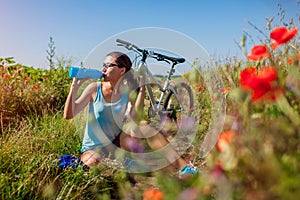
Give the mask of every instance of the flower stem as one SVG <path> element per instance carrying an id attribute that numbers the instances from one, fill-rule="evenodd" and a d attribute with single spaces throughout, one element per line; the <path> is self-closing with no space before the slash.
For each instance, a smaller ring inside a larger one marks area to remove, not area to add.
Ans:
<path id="1" fill-rule="evenodd" d="M 296 127 L 300 127 L 300 118 L 297 112 L 294 110 L 293 109 L 290 105 L 285 96 L 281 96 L 283 97 L 278 98 L 276 102 L 277 102 L 277 104 L 281 110 L 291 121 Z"/>
<path id="2" fill-rule="evenodd" d="M 288 46 L 289 46 L 295 50 L 299 53 L 299 49 L 292 44 L 288 44 Z"/>

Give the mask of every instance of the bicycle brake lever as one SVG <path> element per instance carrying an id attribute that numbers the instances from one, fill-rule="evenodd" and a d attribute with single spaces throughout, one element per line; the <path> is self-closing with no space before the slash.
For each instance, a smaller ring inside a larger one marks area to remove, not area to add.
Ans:
<path id="1" fill-rule="evenodd" d="M 163 60 L 166 62 L 169 64 L 171 63 L 167 60 Z"/>
<path id="2" fill-rule="evenodd" d="M 123 44 L 117 44 L 117 46 L 121 46 L 127 48 L 125 49 L 132 50 L 128 48 L 129 47 Z"/>

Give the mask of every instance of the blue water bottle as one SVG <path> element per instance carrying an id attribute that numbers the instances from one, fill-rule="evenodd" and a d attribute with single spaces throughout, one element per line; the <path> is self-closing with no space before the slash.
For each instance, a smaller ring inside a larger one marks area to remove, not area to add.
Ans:
<path id="1" fill-rule="evenodd" d="M 69 70 L 69 77 L 72 78 L 85 79 L 83 78 L 99 79 L 103 77 L 103 75 L 102 71 L 95 69 L 80 68 L 80 67 L 71 66 Z"/>

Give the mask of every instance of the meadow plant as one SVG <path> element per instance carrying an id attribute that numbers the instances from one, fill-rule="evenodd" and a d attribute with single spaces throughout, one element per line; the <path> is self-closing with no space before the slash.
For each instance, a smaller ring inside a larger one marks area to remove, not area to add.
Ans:
<path id="1" fill-rule="evenodd" d="M 300 194 L 299 168 L 300 156 L 299 140 L 300 135 L 299 84 L 299 53 L 298 28 L 276 27 L 270 31 L 270 40 L 264 44 L 255 45 L 247 56 L 248 60 L 243 68 L 239 63 L 234 66 L 226 66 L 219 69 L 223 77 L 224 85 L 229 88 L 227 99 L 227 115 L 223 133 L 219 136 L 215 149 L 206 157 L 207 169 L 203 171 L 203 175 L 184 191 L 185 196 L 198 196 L 193 199 L 209 199 L 213 198 L 220 199 L 292 199 Z"/>
<path id="2" fill-rule="evenodd" d="M 48 70 L 24 66 L 20 64 L 16 64 L 12 58 L 2 58 L 0 61 L 0 82 L 1 86 L 0 91 L 0 106 L 1 128 L 11 122 L 16 122 L 18 119 L 27 115 L 34 114 L 41 115 L 47 113 L 54 113 L 62 109 L 67 95 L 70 80 L 68 77 L 67 67 L 61 67 L 56 69 Z"/>
<path id="3" fill-rule="evenodd" d="M 75 120 L 67 121 L 63 119 L 61 109 L 65 100 L 71 80 L 66 78 L 68 76 L 66 68 L 53 69 L 51 74 L 46 70 L 34 69 L 14 63 L 12 58 L 0 59 L 0 100 L 2 131 L 0 165 L 0 195 L 2 199 L 179 199 L 294 199 L 300 195 L 300 84 L 300 51 L 298 31 L 294 23 L 273 26 L 271 19 L 268 23 L 269 33 L 263 35 L 267 37 L 258 44 L 254 44 L 248 53 L 242 40 L 242 48 L 246 61 L 228 57 L 228 63 L 218 64 L 216 69 L 223 82 L 222 87 L 216 90 L 219 95 L 210 95 L 207 80 L 195 71 L 184 74 L 185 78 L 190 80 L 198 103 L 194 110 L 200 118 L 196 136 L 191 151 L 194 163 L 200 170 L 200 174 L 181 181 L 164 170 L 152 172 L 150 177 L 146 174 L 139 174 L 135 177 L 138 182 L 133 188 L 128 174 L 113 167 L 113 161 L 107 160 L 107 164 L 102 164 L 88 171 L 81 167 L 61 169 L 52 162 L 57 158 L 66 153 L 80 154 L 82 130 L 77 129 L 79 123 Z M 199 155 L 199 149 L 211 121 L 212 102 L 217 101 L 222 97 L 226 99 L 226 117 L 223 129 L 218 138 L 214 149 L 204 158 Z M 12 128 L 3 128 L 3 124 L 14 118 L 19 126 Z M 17 115 L 26 117 L 16 120 Z M 188 130 L 189 121 L 184 129 Z"/>
<path id="4" fill-rule="evenodd" d="M 225 87 L 220 90 L 226 97 L 226 108 L 227 114 L 223 130 L 218 139 L 215 147 L 205 159 L 206 167 L 201 169 L 201 174 L 190 182 L 183 183 L 175 179 L 161 178 L 162 174 L 157 175 L 159 179 L 160 190 L 164 195 L 164 199 L 293 199 L 300 194 L 300 142 L 300 103 L 299 96 L 300 92 L 299 43 L 298 29 L 292 23 L 281 26 L 277 26 L 269 30 L 268 38 L 260 44 L 254 44 L 249 53 L 243 48 L 246 61 L 235 60 L 224 65 L 218 65 L 218 71 Z M 198 92 L 202 93 L 207 90 L 205 82 L 199 78 Z M 203 95 L 198 96 L 199 101 L 205 102 L 204 98 L 208 101 L 214 101 L 214 99 Z M 209 117 L 200 119 L 200 125 L 205 121 L 209 121 Z"/>

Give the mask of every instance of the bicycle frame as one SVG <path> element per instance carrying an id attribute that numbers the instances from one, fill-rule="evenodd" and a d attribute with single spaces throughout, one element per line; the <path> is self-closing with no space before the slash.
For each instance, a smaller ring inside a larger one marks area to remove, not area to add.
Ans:
<path id="1" fill-rule="evenodd" d="M 168 73 L 168 75 L 163 87 L 161 85 L 155 77 L 149 70 L 145 61 L 141 60 L 138 67 L 138 70 L 141 70 L 142 75 L 146 78 L 146 83 L 152 83 L 156 84 L 161 92 L 161 93 L 159 98 L 157 102 L 156 99 L 154 95 L 150 84 L 146 84 L 145 86 L 148 93 L 149 99 L 150 100 L 153 111 L 157 114 L 161 109 L 162 102 L 168 88 L 169 89 L 174 93 L 176 92 L 171 86 L 170 88 L 170 83 L 171 77 L 175 71 L 174 67 L 175 65 L 176 64 L 172 64 L 171 70 Z"/>
<path id="2" fill-rule="evenodd" d="M 160 108 L 163 102 L 163 99 L 168 89 L 169 90 L 175 94 L 177 100 L 178 100 L 177 95 L 176 89 L 171 86 L 170 87 L 170 82 L 171 78 L 175 71 L 175 66 L 176 64 L 185 62 L 185 58 L 178 58 L 172 57 L 144 49 L 139 48 L 133 44 L 123 40 L 119 39 L 115 40 L 122 46 L 123 46 L 129 50 L 132 50 L 139 53 L 139 54 L 143 56 L 138 65 L 138 71 L 146 78 L 146 82 L 147 84 L 145 86 L 148 93 L 149 98 L 152 110 L 153 112 L 154 110 L 155 115 L 160 114 L 163 112 L 165 114 L 171 113 L 173 111 L 164 111 Z M 165 82 L 163 88 L 161 85 L 148 68 L 147 66 L 146 59 L 149 57 L 155 58 L 158 61 L 165 61 L 170 64 L 172 63 L 171 69 L 168 73 L 167 78 Z M 150 83 L 152 83 L 156 84 L 161 92 L 159 99 L 156 102 L 156 98 L 153 92 Z M 181 106 L 182 108 L 182 104 L 178 101 Z"/>

